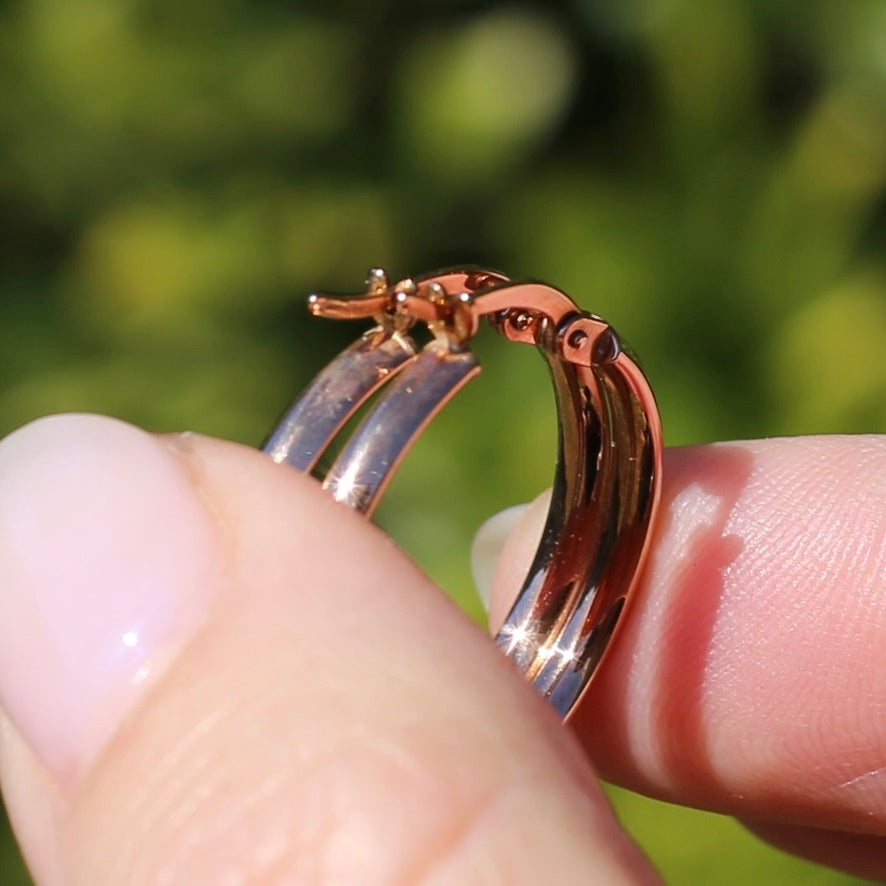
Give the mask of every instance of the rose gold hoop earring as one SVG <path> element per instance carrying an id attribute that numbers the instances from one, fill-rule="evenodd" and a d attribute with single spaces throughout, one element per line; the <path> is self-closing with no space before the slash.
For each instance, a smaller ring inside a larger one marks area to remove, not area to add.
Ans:
<path id="1" fill-rule="evenodd" d="M 401 460 L 429 421 L 480 369 L 468 345 L 484 316 L 508 340 L 537 346 L 553 378 L 559 420 L 559 444 L 552 498 L 541 541 L 524 584 L 494 641 L 565 719 L 572 711 L 602 658 L 638 578 L 647 551 L 661 487 L 662 433 L 654 396 L 643 373 L 614 330 L 600 317 L 580 310 L 564 292 L 539 282 L 513 282 L 499 273 L 462 268 L 438 272 L 390 285 L 383 270 L 370 270 L 365 294 L 343 299 L 314 295 L 308 300 L 312 314 L 341 319 L 374 318 L 376 325 L 318 374 L 273 431 L 263 449 L 275 460 L 309 473 L 340 430 L 378 389 L 386 389 L 339 453 L 321 482 L 333 498 L 369 517 Z M 407 333 L 417 321 L 426 324 L 434 338 L 420 351 Z"/>

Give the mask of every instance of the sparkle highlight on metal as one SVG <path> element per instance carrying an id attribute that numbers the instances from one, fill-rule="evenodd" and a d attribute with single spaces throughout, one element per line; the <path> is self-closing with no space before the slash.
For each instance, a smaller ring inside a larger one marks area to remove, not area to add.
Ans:
<path id="1" fill-rule="evenodd" d="M 514 282 L 497 272 L 462 267 L 406 279 L 392 286 L 382 269 L 370 270 L 365 293 L 348 298 L 312 295 L 308 306 L 315 315 L 340 319 L 373 319 L 377 325 L 324 369 L 283 417 L 263 448 L 274 460 L 311 472 L 343 427 L 380 388 L 378 400 L 342 448 L 323 480 L 323 486 L 337 501 L 370 516 L 399 464 L 428 423 L 480 369 L 468 345 L 484 317 L 509 341 L 535 345 L 549 368 L 557 404 L 559 440 L 551 503 L 541 541 L 523 585 L 494 642 L 565 719 L 575 707 L 609 646 L 644 564 L 661 490 L 662 432 L 653 392 L 635 359 L 611 326 L 595 314 L 584 312 L 563 292 L 543 282 Z M 407 333 L 417 322 L 429 328 L 433 340 L 420 351 Z"/>

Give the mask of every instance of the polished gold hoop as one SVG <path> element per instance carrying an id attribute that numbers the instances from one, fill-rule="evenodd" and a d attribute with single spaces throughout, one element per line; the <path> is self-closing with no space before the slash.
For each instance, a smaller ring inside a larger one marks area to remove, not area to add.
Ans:
<path id="1" fill-rule="evenodd" d="M 615 331 L 600 317 L 580 310 L 564 292 L 540 282 L 514 282 L 496 272 L 460 268 L 432 273 L 391 285 L 382 269 L 370 270 L 365 294 L 347 298 L 311 295 L 308 306 L 315 315 L 344 319 L 373 318 L 376 325 L 323 369 L 286 413 L 263 447 L 272 459 L 310 473 L 343 427 L 381 387 L 384 391 L 328 469 L 321 483 L 336 500 L 370 517 L 403 456 L 434 416 L 481 369 L 468 346 L 484 316 L 507 340 L 535 345 L 548 365 L 556 397 L 559 426 L 558 455 L 551 502 L 542 538 L 525 582 L 494 641 L 564 718 L 569 716 L 601 660 L 637 581 L 647 552 L 661 488 L 662 438 L 658 409 L 647 379 Z M 408 333 L 417 321 L 426 325 L 434 337 L 420 350 Z"/>

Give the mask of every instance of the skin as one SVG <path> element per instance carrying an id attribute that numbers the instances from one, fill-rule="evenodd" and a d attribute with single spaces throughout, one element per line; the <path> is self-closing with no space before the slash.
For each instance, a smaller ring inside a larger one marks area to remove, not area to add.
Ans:
<path id="1" fill-rule="evenodd" d="M 223 528 L 216 605 L 205 623 L 85 770 L 67 783 L 52 777 L 8 719 L 0 720 L 0 775 L 9 812 L 30 868 L 41 883 L 509 883 L 653 883 L 659 878 L 614 819 L 591 769 L 621 784 L 661 797 L 734 815 L 777 846 L 863 876 L 886 878 L 886 517 L 886 437 L 838 437 L 720 444 L 668 452 L 661 520 L 641 585 L 600 672 L 567 730 L 491 645 L 381 532 L 324 496 L 315 482 L 244 447 L 191 436 L 172 441 L 195 489 Z M 543 509 L 529 510 L 505 547 L 493 591 L 492 618 L 504 611 L 533 550 Z"/>

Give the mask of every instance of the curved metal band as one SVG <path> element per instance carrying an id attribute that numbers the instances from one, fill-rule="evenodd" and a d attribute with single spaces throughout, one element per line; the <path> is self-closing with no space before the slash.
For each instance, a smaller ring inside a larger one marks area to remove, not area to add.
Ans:
<path id="1" fill-rule="evenodd" d="M 556 394 L 559 423 L 559 451 L 549 511 L 538 550 L 517 599 L 496 636 L 496 642 L 565 719 L 578 701 L 609 643 L 642 566 L 659 493 L 661 469 L 661 429 L 651 390 L 637 364 L 620 348 L 604 362 L 583 366 L 563 361 L 548 343 L 541 347 L 551 373 Z"/>
<path id="2" fill-rule="evenodd" d="M 603 656 L 643 565 L 660 490 L 662 447 L 660 422 L 651 387 L 610 326 L 594 315 L 580 312 L 566 295 L 542 283 L 513 284 L 497 273 L 453 270 L 397 285 L 395 300 L 377 283 L 363 300 L 311 299 L 312 310 L 337 316 L 374 315 L 397 309 L 428 322 L 437 337 L 421 353 L 413 354 L 411 341 L 398 333 L 373 330 L 322 371 L 286 415 L 265 446 L 269 455 L 309 471 L 340 429 L 379 387 L 397 374 L 332 465 L 322 484 L 337 499 L 369 516 L 402 458 L 427 423 L 480 369 L 453 330 L 475 331 L 477 318 L 487 313 L 508 339 L 536 344 L 548 364 L 556 394 L 559 423 L 559 448 L 551 502 L 542 539 L 522 589 L 494 641 L 564 718 L 570 714 Z"/>
<path id="3" fill-rule="evenodd" d="M 262 448 L 274 461 L 285 462 L 304 472 L 312 471 L 330 442 L 359 408 L 415 354 L 415 346 L 411 339 L 398 334 L 389 334 L 377 328 L 368 332 L 344 351 L 321 371 L 284 415 Z"/>
<path id="4" fill-rule="evenodd" d="M 340 453 L 323 480 L 323 486 L 334 498 L 367 515 L 371 516 L 390 480 L 412 443 L 440 410 L 481 369 L 471 351 L 452 352 L 435 341 L 413 359 L 391 385 L 373 411 L 368 415 Z"/>

